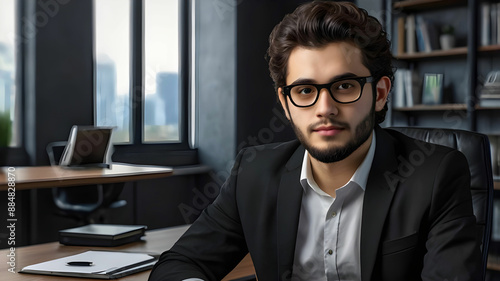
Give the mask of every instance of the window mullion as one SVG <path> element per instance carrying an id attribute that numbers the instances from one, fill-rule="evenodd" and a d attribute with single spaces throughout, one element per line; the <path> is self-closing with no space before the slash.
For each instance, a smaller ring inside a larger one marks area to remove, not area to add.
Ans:
<path id="1" fill-rule="evenodd" d="M 130 108 L 132 119 L 131 125 L 132 139 L 132 143 L 136 145 L 142 144 L 143 140 L 143 122 L 144 100 L 144 62 L 144 51 L 143 53 L 144 45 L 144 0 L 132 0 L 131 19 L 131 33 L 132 31 L 131 42 L 131 104 Z"/>

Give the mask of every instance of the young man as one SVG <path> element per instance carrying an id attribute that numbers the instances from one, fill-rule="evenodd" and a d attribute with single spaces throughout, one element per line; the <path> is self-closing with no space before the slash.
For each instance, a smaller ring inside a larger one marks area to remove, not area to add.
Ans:
<path id="1" fill-rule="evenodd" d="M 384 280 L 478 280 L 480 255 L 469 187 L 470 179 L 467 161 L 462 154 L 449 148 L 418 142 L 394 131 L 381 129 L 377 124 L 383 122 L 393 75 L 389 42 L 379 22 L 364 11 L 349 3 L 324 1 L 304 4 L 275 27 L 270 37 L 269 66 L 279 100 L 299 140 L 286 143 L 267 145 L 250 153 L 245 150 L 239 153 L 231 175 L 215 200 L 170 251 L 165 252 L 151 274 L 150 280 L 220 280 L 237 264 L 246 253 L 250 252 L 259 280 Z M 425 150 L 431 152 L 409 171 L 404 167 L 413 152 Z"/>

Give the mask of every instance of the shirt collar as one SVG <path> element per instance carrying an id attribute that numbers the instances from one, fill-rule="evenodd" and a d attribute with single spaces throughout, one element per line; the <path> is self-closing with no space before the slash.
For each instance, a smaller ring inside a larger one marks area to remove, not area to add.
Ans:
<path id="1" fill-rule="evenodd" d="M 357 169 L 347 184 L 354 182 L 360 186 L 364 191 L 366 188 L 369 173 L 372 164 L 375 152 L 376 140 L 376 135 L 374 130 L 372 134 L 372 139 L 369 150 L 365 158 L 361 164 Z M 305 149 L 301 171 L 300 181 L 304 189 L 308 186 L 321 195 L 330 196 L 318 187 L 312 175 L 312 171 L 310 163 L 308 151 Z"/>

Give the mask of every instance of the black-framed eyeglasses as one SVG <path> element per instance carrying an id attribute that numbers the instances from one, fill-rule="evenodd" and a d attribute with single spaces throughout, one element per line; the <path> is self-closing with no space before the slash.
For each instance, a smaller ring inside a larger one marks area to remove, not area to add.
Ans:
<path id="1" fill-rule="evenodd" d="M 355 77 L 339 79 L 326 84 L 294 84 L 283 87 L 283 94 L 289 97 L 293 104 L 298 107 L 308 107 L 314 105 L 318 100 L 321 89 L 326 88 L 329 92 L 331 97 L 337 102 L 343 104 L 353 103 L 360 99 L 365 84 L 368 83 L 374 82 L 374 79 L 371 75 L 366 77 Z"/>

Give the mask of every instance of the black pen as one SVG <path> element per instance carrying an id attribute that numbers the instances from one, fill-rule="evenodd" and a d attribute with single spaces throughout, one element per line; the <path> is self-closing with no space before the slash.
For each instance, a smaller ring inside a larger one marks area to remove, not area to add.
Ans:
<path id="1" fill-rule="evenodd" d="M 88 261 L 71 261 L 73 262 L 68 262 L 67 265 L 72 266 L 92 266 L 93 264 L 92 262 Z"/>

